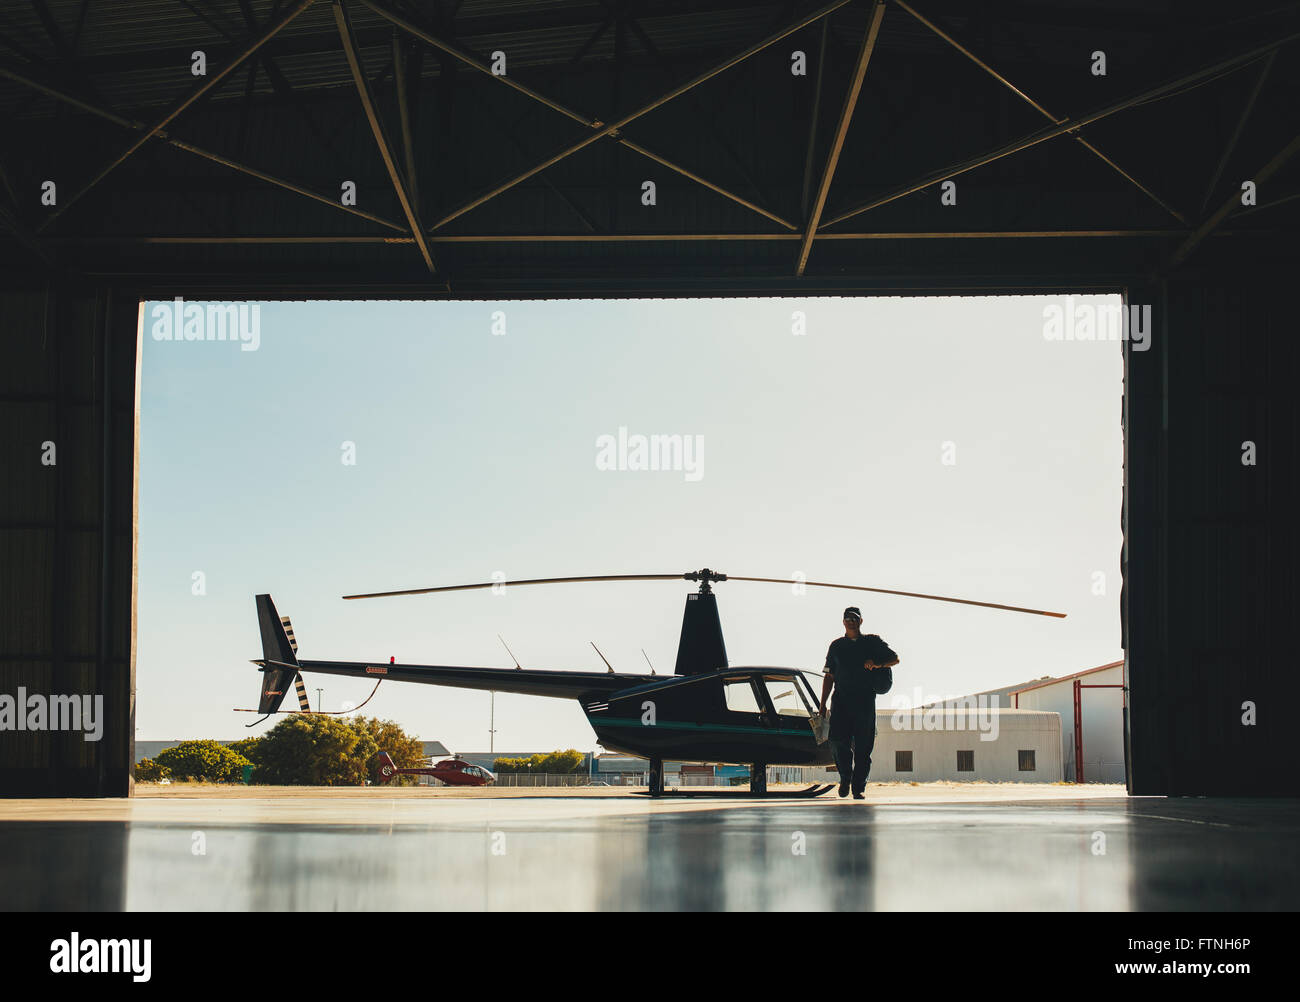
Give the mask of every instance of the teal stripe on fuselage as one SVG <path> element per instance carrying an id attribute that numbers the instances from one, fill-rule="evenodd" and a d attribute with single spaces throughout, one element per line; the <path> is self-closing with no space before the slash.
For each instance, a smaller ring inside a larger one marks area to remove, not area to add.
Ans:
<path id="1" fill-rule="evenodd" d="M 633 727 L 637 729 L 672 729 L 705 732 L 714 731 L 732 733 L 762 734 L 769 737 L 773 736 L 815 739 L 811 729 L 806 732 L 758 727 L 750 727 L 734 725 L 708 725 L 680 722 L 666 722 L 653 725 L 643 724 L 638 718 L 608 718 L 586 714 L 588 721 L 594 728 L 602 725 L 607 726 Z"/>

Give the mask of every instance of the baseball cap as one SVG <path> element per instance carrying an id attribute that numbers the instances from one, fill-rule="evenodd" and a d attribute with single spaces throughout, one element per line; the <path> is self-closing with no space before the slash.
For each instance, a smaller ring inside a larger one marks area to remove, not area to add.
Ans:
<path id="1" fill-rule="evenodd" d="M 847 607 L 844 611 L 844 618 L 853 617 L 861 621 L 863 617 L 858 607 Z"/>

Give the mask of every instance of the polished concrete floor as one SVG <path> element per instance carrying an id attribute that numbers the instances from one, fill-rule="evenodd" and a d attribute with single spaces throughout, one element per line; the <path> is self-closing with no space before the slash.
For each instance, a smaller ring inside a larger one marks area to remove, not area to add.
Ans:
<path id="1" fill-rule="evenodd" d="M 1300 875 L 1295 864 L 1300 808 L 1298 801 L 1134 798 L 1057 790 L 1035 799 L 1015 799 L 1015 790 L 965 797 L 874 790 L 869 801 L 655 802 L 625 796 L 444 799 L 405 797 L 223 799 L 179 796 L 127 801 L 0 802 L 0 908 L 7 910 L 298 910 L 443 909 L 750 910 L 1293 910 L 1300 906 Z"/>

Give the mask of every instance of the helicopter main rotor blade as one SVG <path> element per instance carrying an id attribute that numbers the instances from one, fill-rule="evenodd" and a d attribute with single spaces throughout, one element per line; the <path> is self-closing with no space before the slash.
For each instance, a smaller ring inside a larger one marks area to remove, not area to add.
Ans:
<path id="1" fill-rule="evenodd" d="M 728 575 L 726 580 L 789 584 L 801 584 L 810 586 L 869 592 L 976 606 L 980 607 L 1060 618 L 1067 618 L 1065 613 L 1047 611 L 1001 604 L 904 591 L 822 582 Z"/>
<path id="2" fill-rule="evenodd" d="M 456 591 L 484 589 L 500 586 L 518 586 L 564 583 L 626 581 L 684 580 L 683 574 L 659 574 L 655 575 L 614 575 L 549 578 L 467 584 L 350 595 L 342 596 L 346 600 L 425 594 Z"/>
<path id="3" fill-rule="evenodd" d="M 675 580 L 700 581 L 705 584 L 730 580 L 785 584 L 797 584 L 908 597 L 1066 619 L 1064 613 L 929 594 L 836 583 L 727 575 L 707 569 L 681 574 L 624 575 L 579 576 L 476 583 L 349 595 L 342 596 L 347 600 L 487 589 L 495 587 L 594 582 L 655 581 Z"/>

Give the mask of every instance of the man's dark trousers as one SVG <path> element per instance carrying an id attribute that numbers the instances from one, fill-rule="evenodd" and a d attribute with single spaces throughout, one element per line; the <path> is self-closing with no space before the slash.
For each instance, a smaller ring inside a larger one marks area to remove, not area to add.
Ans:
<path id="1" fill-rule="evenodd" d="M 870 705 L 864 707 L 842 706 L 837 703 L 832 706 L 829 741 L 842 784 L 850 779 L 853 793 L 864 793 L 870 769 L 875 737 L 875 707 Z"/>

